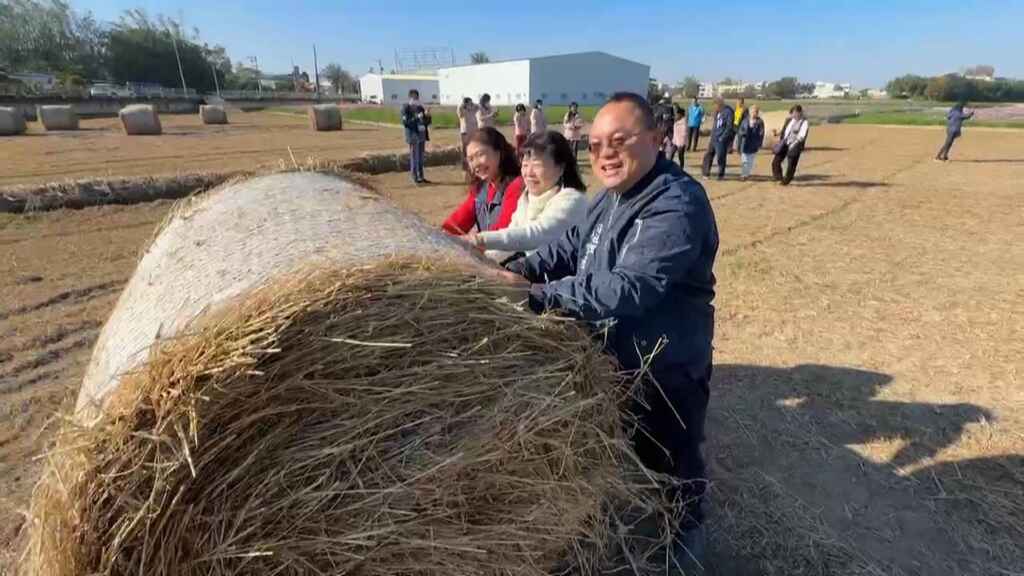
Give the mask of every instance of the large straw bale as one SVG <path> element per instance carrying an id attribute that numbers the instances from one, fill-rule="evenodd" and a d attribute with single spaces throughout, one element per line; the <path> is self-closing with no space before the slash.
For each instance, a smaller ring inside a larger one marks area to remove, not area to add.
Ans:
<path id="1" fill-rule="evenodd" d="M 162 133 L 162 128 L 158 114 L 153 106 L 142 104 L 132 104 L 121 109 L 119 114 L 125 133 L 129 135 L 158 135 Z"/>
<path id="2" fill-rule="evenodd" d="M 23 134 L 26 130 L 26 122 L 21 112 L 18 108 L 4 107 L 0 107 L 0 136 L 6 136 Z"/>
<path id="3" fill-rule="evenodd" d="M 228 124 L 228 115 L 223 105 L 200 105 L 200 116 L 203 123 L 207 125 L 216 124 Z"/>
<path id="4" fill-rule="evenodd" d="M 312 129 L 319 131 L 325 131 L 342 130 L 343 125 L 340 107 L 333 104 L 314 105 L 309 107 L 309 116 Z"/>
<path id="5" fill-rule="evenodd" d="M 79 418 L 67 418 L 33 500 L 25 569 L 34 574 L 280 574 L 447 575 L 590 573 L 666 562 L 654 540 L 635 537 L 628 526 L 642 517 L 664 526 L 672 521 L 652 479 L 633 464 L 621 419 L 627 392 L 598 344 L 573 323 L 529 314 L 512 305 L 518 290 L 481 278 L 481 263 L 422 223 L 354 185 L 320 174 L 287 174 L 228 185 L 181 208 L 155 238 L 103 331 L 79 399 Z"/>
<path id="6" fill-rule="evenodd" d="M 38 117 L 46 130 L 79 130 L 79 118 L 73 106 L 69 105 L 40 105 L 37 107 Z"/>

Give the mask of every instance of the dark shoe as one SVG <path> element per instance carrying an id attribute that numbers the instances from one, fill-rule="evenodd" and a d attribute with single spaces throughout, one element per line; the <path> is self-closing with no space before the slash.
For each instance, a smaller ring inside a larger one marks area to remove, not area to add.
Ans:
<path id="1" fill-rule="evenodd" d="M 684 576 L 702 575 L 706 573 L 706 563 L 705 565 L 707 542 L 706 530 L 702 524 L 698 524 L 676 536 L 673 547 L 673 557 L 675 565 L 669 574 Z"/>
<path id="2" fill-rule="evenodd" d="M 724 179 L 726 178 L 722 175 L 718 176 L 717 175 L 717 180 L 720 181 L 726 180 Z"/>
<path id="3" fill-rule="evenodd" d="M 421 184 L 432 184 L 432 182 L 424 178 L 423 178 L 419 180 L 420 185 Z"/>

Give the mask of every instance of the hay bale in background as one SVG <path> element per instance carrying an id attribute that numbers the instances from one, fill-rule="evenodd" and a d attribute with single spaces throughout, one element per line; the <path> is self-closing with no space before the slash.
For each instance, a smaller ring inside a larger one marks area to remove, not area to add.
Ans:
<path id="1" fill-rule="evenodd" d="M 39 105 L 37 108 L 37 115 L 45 129 L 48 131 L 55 130 L 79 130 L 79 118 L 72 105 Z"/>
<path id="2" fill-rule="evenodd" d="M 203 123 L 207 125 L 216 124 L 228 124 L 228 117 L 224 106 L 218 105 L 200 105 L 200 116 Z"/>
<path id="3" fill-rule="evenodd" d="M 0 136 L 6 136 L 23 134 L 27 129 L 25 120 L 22 114 L 18 108 L 0 107 Z"/>
<path id="4" fill-rule="evenodd" d="M 309 108 L 309 116 L 312 129 L 319 131 L 325 131 L 342 130 L 343 124 L 340 108 L 336 105 L 332 104 L 323 104 L 319 105 L 314 105 Z"/>
<path id="5" fill-rule="evenodd" d="M 120 110 L 119 114 L 125 133 L 129 135 L 158 135 L 162 133 L 162 127 L 157 113 L 154 107 L 150 105 L 138 104 L 134 104 L 125 107 Z"/>
<path id="6" fill-rule="evenodd" d="M 644 549 L 629 542 L 628 558 L 613 553 L 621 511 L 664 513 L 665 504 L 621 472 L 633 462 L 619 419 L 625 391 L 599 345 L 573 323 L 533 316 L 506 302 L 518 293 L 479 279 L 482 263 L 427 225 L 352 184 L 325 175 L 281 174 L 228 185 L 180 207 L 147 250 L 100 337 L 79 398 L 78 422 L 69 418 L 33 499 L 27 571 L 42 576 L 137 572 L 149 574 L 358 573 L 366 575 L 547 574 L 558 568 L 585 574 L 613 564 L 645 562 Z"/>

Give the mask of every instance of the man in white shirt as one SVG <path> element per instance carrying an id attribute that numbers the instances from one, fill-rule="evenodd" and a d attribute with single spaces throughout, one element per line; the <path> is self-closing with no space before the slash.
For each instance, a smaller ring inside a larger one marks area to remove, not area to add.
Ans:
<path id="1" fill-rule="evenodd" d="M 809 130 L 809 123 L 803 115 L 802 105 L 794 105 L 790 111 L 790 116 L 787 120 L 779 136 L 779 140 L 773 147 L 774 156 L 772 164 L 772 179 L 784 186 L 789 184 L 793 178 L 801 155 L 804 149 Z M 783 173 L 782 166 L 783 159 L 787 161 L 785 173 Z"/>

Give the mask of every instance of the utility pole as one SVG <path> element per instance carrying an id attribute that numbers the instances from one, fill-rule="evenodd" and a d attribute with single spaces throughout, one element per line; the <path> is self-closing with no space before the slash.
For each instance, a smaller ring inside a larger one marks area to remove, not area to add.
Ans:
<path id="1" fill-rule="evenodd" d="M 253 64 L 256 71 L 256 75 L 258 90 L 259 95 L 262 96 L 262 85 L 260 80 L 260 76 L 261 76 L 258 64 L 258 60 L 256 56 L 251 56 L 250 60 Z"/>
<path id="2" fill-rule="evenodd" d="M 182 86 L 183 91 L 183 95 L 187 95 L 187 89 L 186 82 L 184 77 L 182 65 L 181 61 L 176 40 L 177 30 L 171 33 L 172 43 L 176 59 Z"/>
<path id="3" fill-rule="evenodd" d="M 317 99 L 319 99 L 320 90 L 318 61 L 317 56 L 317 51 L 315 43 L 313 44 L 314 72 L 315 86 L 314 90 L 317 96 Z"/>
<path id="4" fill-rule="evenodd" d="M 221 95 L 220 89 L 219 87 L 219 83 L 216 70 L 212 62 L 210 64 L 213 75 L 213 80 L 214 78 L 216 92 L 219 98 Z"/>

